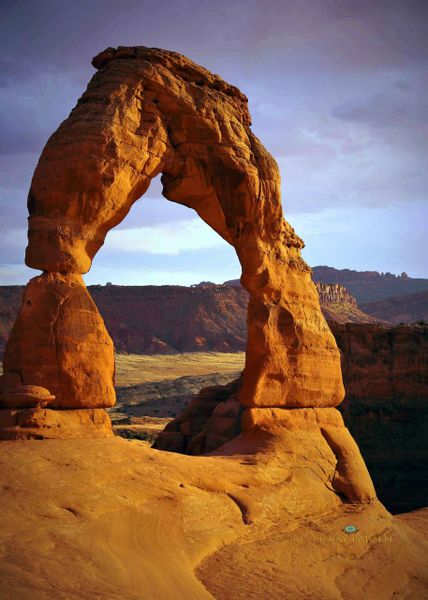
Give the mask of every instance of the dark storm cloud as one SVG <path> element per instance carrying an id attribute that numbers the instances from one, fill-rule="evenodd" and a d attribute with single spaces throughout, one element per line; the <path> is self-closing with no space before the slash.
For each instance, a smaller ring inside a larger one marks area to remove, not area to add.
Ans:
<path id="1" fill-rule="evenodd" d="M 426 29 L 428 6 L 425 1 L 403 0 L 315 1 L 311 0 L 244 0 L 239 1 L 177 0 L 173 2 L 146 0 L 97 0 L 66 2 L 55 0 L 16 0 L 3 3 L 0 13 L 2 24 L 2 76 L 4 82 L 30 76 L 40 69 L 64 69 L 89 72 L 89 58 L 108 45 L 128 44 L 159 45 L 194 55 L 197 59 L 205 56 L 210 64 L 224 65 L 225 54 L 231 63 L 239 62 L 251 69 L 254 57 L 262 68 L 268 52 L 268 62 L 291 70 L 297 67 L 331 63 L 332 69 L 366 68 L 398 66 L 427 59 L 428 47 Z"/>

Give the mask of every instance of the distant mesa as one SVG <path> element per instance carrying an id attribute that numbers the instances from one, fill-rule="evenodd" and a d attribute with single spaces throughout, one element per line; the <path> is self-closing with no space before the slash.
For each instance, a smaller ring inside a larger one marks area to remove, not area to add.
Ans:
<path id="1" fill-rule="evenodd" d="M 238 279 L 226 281 L 223 285 L 205 281 L 189 286 L 125 286 L 112 284 L 88 286 L 89 291 L 102 315 L 117 351 L 139 353 L 172 353 L 188 351 L 244 351 L 246 343 L 246 308 L 248 296 Z M 381 282 L 374 295 L 383 295 L 382 281 L 399 281 L 403 294 L 386 300 L 362 305 L 344 284 L 316 282 L 322 310 L 327 320 L 342 323 L 363 323 L 408 324 L 423 321 L 428 322 L 428 292 L 406 293 L 416 287 L 428 286 L 428 280 L 391 276 L 384 278 L 378 273 L 343 270 L 351 275 L 351 282 L 359 281 L 357 288 L 366 289 L 367 280 Z M 0 358 L 4 350 L 5 344 L 14 322 L 21 301 L 23 286 L 0 286 Z M 334 279 L 343 279 L 341 271 L 328 267 L 314 267 L 315 275 L 321 269 L 328 269 L 328 275 Z M 201 335 L 205 341 L 198 344 L 194 340 Z"/>
<path id="2" fill-rule="evenodd" d="M 113 339 L 116 351 L 129 353 L 158 354 L 194 351 L 245 351 L 247 335 L 247 314 L 248 294 L 237 279 L 225 286 L 206 281 L 190 286 L 124 286 L 111 284 L 89 286 L 88 290 L 100 312 Z M 324 316 L 329 320 L 341 322 L 378 322 L 380 318 L 370 316 L 359 309 L 354 298 L 340 285 L 317 284 Z M 0 357 L 17 314 L 24 288 L 20 286 L 2 286 L 0 290 Z"/>
<path id="3" fill-rule="evenodd" d="M 337 283 L 345 286 L 356 299 L 359 306 L 367 305 L 368 303 L 380 301 L 392 297 L 412 294 L 423 291 L 428 291 L 428 279 L 416 278 L 411 278 L 404 272 L 400 275 L 395 275 L 391 273 L 381 273 L 374 271 L 358 271 L 347 269 L 337 269 L 326 266 L 317 266 L 312 269 L 314 281 L 324 283 Z"/>
<path id="4" fill-rule="evenodd" d="M 365 323 L 386 322 L 381 316 L 374 317 L 366 313 L 358 307 L 356 299 L 348 290 L 345 286 L 337 283 L 326 283 L 315 281 L 315 285 L 319 296 L 322 312 L 327 320 L 343 323 L 351 322 L 360 323 Z M 224 282 L 224 286 L 240 287 L 240 280 L 237 279 Z"/>

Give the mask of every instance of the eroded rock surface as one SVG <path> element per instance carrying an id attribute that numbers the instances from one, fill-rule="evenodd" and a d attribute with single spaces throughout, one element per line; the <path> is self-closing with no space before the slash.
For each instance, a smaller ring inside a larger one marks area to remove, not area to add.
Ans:
<path id="1" fill-rule="evenodd" d="M 197 455 L 216 452 L 230 441 L 248 436 L 256 440 L 271 438 L 278 440 L 282 448 L 293 454 L 298 440 L 305 438 L 311 447 L 323 445 L 336 457 L 336 466 L 331 482 L 332 489 L 350 502 L 367 503 L 373 502 L 376 496 L 373 484 L 357 445 L 343 421 L 341 413 L 336 408 L 307 408 L 297 409 L 275 408 L 243 408 L 239 402 L 239 391 L 242 385 L 242 378 L 225 385 L 211 386 L 201 390 L 177 418 L 170 422 L 158 436 L 153 447 L 162 450 Z"/>
<path id="2" fill-rule="evenodd" d="M 426 506 L 428 501 L 426 447 L 428 431 L 428 327 L 385 327 L 377 325 L 339 324 L 329 323 L 342 353 L 342 366 L 347 394 L 339 409 L 350 432 L 357 442 L 374 482 L 378 495 L 387 508 L 394 512 L 403 512 Z M 239 380 L 225 386 L 214 386 L 201 390 L 199 394 L 166 428 L 157 438 L 156 447 L 171 451 L 198 454 L 215 451 L 232 431 L 241 431 L 241 420 L 242 408 L 237 400 L 236 392 Z M 236 415 L 228 430 L 223 428 L 221 421 L 217 422 L 213 414 L 221 414 L 225 400 L 228 407 L 228 416 Z"/>
<path id="3" fill-rule="evenodd" d="M 0 410 L 0 440 L 23 440 L 85 438 L 105 438 L 113 435 L 112 427 L 110 418 L 104 409 L 73 409 L 53 410 L 39 406 L 35 408 L 20 408 Z"/>
<path id="4" fill-rule="evenodd" d="M 380 499 L 392 512 L 403 512 L 427 506 L 428 502 L 428 475 L 426 442 L 428 434 L 428 327 L 418 327 L 400 326 L 385 328 L 373 325 L 343 325 L 335 324 L 333 329 L 335 337 L 342 352 L 342 366 L 347 393 L 340 409 L 351 432 L 357 441 L 375 483 Z"/>

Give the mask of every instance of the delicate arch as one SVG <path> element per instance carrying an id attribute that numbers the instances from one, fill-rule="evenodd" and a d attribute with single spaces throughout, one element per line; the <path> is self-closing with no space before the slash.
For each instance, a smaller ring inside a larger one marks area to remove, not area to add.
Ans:
<path id="1" fill-rule="evenodd" d="M 247 99 L 238 89 L 177 53 L 156 49 L 136 47 L 105 50 L 92 61 L 98 70 L 70 115 L 50 138 L 41 156 L 32 181 L 28 202 L 29 217 L 29 242 L 26 254 L 27 265 L 64 278 L 78 277 L 90 269 L 92 259 L 103 243 L 107 232 L 124 218 L 133 204 L 148 188 L 152 178 L 162 173 L 163 194 L 167 199 L 194 208 L 202 219 L 235 248 L 242 266 L 242 283 L 250 293 L 246 366 L 239 400 L 246 406 L 295 407 L 335 406 L 344 398 L 339 354 L 333 337 L 321 313 L 318 296 L 310 276 L 310 270 L 299 255 L 303 243 L 283 217 L 280 198 L 280 177 L 276 162 L 251 131 Z M 36 376 L 38 365 L 22 367 L 25 342 L 15 343 L 13 333 L 5 361 L 8 371 L 20 371 L 26 381 Z M 85 407 L 84 392 L 68 394 L 67 406 Z M 86 379 L 94 384 L 105 376 L 94 363 Z M 58 392 L 64 389 L 64 375 L 58 366 Z M 38 383 L 44 383 L 39 368 Z M 104 406 L 101 398 L 97 406 Z"/>

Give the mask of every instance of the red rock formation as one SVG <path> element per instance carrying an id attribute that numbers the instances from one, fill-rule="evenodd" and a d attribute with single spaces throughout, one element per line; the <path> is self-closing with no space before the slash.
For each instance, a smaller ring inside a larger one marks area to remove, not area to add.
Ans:
<path id="1" fill-rule="evenodd" d="M 22 300 L 23 286 L 1 286 L 0 289 L 0 358 L 2 358 L 7 340 L 9 337 Z"/>
<path id="2" fill-rule="evenodd" d="M 251 408 L 244 410 L 239 401 L 239 393 L 243 381 L 239 379 L 223 386 L 213 386 L 202 389 L 177 418 L 170 422 L 158 436 L 153 446 L 157 449 L 194 455 L 216 453 L 229 442 L 233 445 L 235 440 L 241 440 L 256 446 L 258 440 L 268 437 L 271 447 L 278 443 L 284 452 L 293 454 L 295 447 L 295 436 L 308 436 L 308 442 L 314 447 L 324 446 L 334 453 L 337 461 L 331 483 L 334 490 L 351 502 L 370 502 L 376 495 L 371 479 L 357 445 L 344 423 L 340 412 L 333 408 L 310 408 L 289 410 L 281 408 Z"/>
<path id="3" fill-rule="evenodd" d="M 374 325 L 330 324 L 342 354 L 342 365 L 346 390 L 346 397 L 340 409 L 351 432 L 357 441 L 375 483 L 380 499 L 392 512 L 405 512 L 426 506 L 428 501 L 426 447 L 428 431 L 428 327 L 417 327 L 401 326 L 386 328 Z"/>
<path id="4" fill-rule="evenodd" d="M 22 305 L 6 348 L 4 360 L 4 369 L 6 373 L 19 373 L 24 384 L 40 386 L 49 390 L 55 398 L 50 404 L 50 408 L 101 408 L 111 406 L 115 403 L 115 394 L 113 385 L 114 363 L 113 344 L 106 330 L 102 319 L 80 276 L 75 274 L 62 275 L 58 273 L 49 273 L 32 279 L 26 289 L 22 299 Z"/>
<path id="5" fill-rule="evenodd" d="M 324 423 L 331 411 L 323 412 L 322 407 L 335 407 L 344 396 L 338 348 L 323 316 L 310 270 L 299 255 L 303 243 L 283 217 L 280 195 L 280 179 L 277 164 L 251 131 L 246 97 L 237 89 L 177 53 L 140 47 L 107 49 L 92 61 L 98 71 L 69 117 L 52 136 L 43 151 L 33 177 L 28 199 L 29 225 L 26 265 L 45 271 L 43 275 L 29 283 L 19 315 L 5 351 L 5 374 L 18 373 L 25 385 L 40 385 L 54 394 L 56 408 L 91 408 L 111 405 L 114 400 L 112 381 L 112 348 L 95 307 L 90 302 L 79 274 L 87 272 L 108 231 L 124 218 L 135 201 L 147 190 L 152 178 L 161 172 L 164 196 L 195 209 L 202 219 L 235 248 L 242 266 L 241 282 L 249 294 L 246 364 L 238 397 L 244 408 L 243 423 L 252 423 L 253 408 L 275 408 L 261 413 L 265 428 L 289 421 L 289 408 L 319 408 L 315 422 Z M 348 465 L 349 456 L 355 457 L 342 422 L 337 433 L 323 437 L 326 452 L 336 455 L 340 489 L 352 502 L 372 500 L 375 494 L 361 460 L 353 471 Z M 224 431 L 226 416 L 216 415 L 216 430 Z M 292 413 L 298 427 L 306 421 L 305 413 Z M 283 436 L 276 436 L 279 445 L 287 445 L 287 427 Z M 317 424 L 318 437 L 322 436 L 322 426 Z M 240 435 L 251 434 L 251 427 Z"/>
<path id="6" fill-rule="evenodd" d="M 322 312 L 325 318 L 329 321 L 336 321 L 342 323 L 352 322 L 365 323 L 382 322 L 383 319 L 376 318 L 367 314 L 358 308 L 357 301 L 349 292 L 346 287 L 339 284 L 324 283 L 315 281 L 315 285 L 319 296 Z M 229 286 L 235 289 L 243 289 L 239 280 L 229 280 L 224 283 L 225 286 Z"/>
<path id="7" fill-rule="evenodd" d="M 372 476 L 381 501 L 393 512 L 405 512 L 426 506 L 428 499 L 427 481 L 428 477 L 425 446 L 428 433 L 428 328 L 415 326 L 384 327 L 372 324 L 341 324 L 329 322 L 340 349 L 346 394 L 340 410 L 352 435 L 357 441 Z M 154 444 L 161 449 L 197 454 L 215 451 L 242 431 L 241 419 L 242 411 L 236 395 L 241 381 L 237 380 L 225 386 L 213 386 L 203 389 L 167 427 Z M 285 418 L 278 414 L 273 423 L 271 429 Z"/>
<path id="8" fill-rule="evenodd" d="M 319 282 L 315 282 L 316 287 L 319 295 L 323 314 L 328 321 L 343 323 L 371 323 L 383 320 L 368 315 L 360 309 L 354 296 L 349 292 L 347 288 L 339 284 L 331 284 Z"/>
<path id="9" fill-rule="evenodd" d="M 115 403 L 113 345 L 95 305 L 88 293 L 80 275 L 76 274 L 46 273 L 31 280 L 23 295 L 21 308 L 6 347 L 4 359 L 3 391 L 0 396 L 0 439 L 103 436 L 112 433 L 108 416 L 102 409 Z M 19 378 L 20 384 L 11 387 L 8 382 L 12 376 Z M 51 409 L 83 409 L 87 410 L 67 411 L 59 412 Z"/>
<path id="10" fill-rule="evenodd" d="M 242 288 L 231 288 L 214 285 L 208 287 L 160 286 L 90 286 L 89 291 L 105 321 L 108 330 L 114 341 L 116 350 L 130 353 L 151 354 L 203 351 L 219 351 L 232 352 L 245 350 L 247 333 L 246 319 L 248 295 Z"/>
<path id="11" fill-rule="evenodd" d="M 374 271 L 358 271 L 347 269 L 337 269 L 325 266 L 317 266 L 312 268 L 314 281 L 330 284 L 339 284 L 344 285 L 355 298 L 360 306 L 372 302 L 383 300 L 395 296 L 410 294 L 422 291 L 428 291 L 428 279 L 416 278 L 409 277 L 405 272 L 400 275 L 395 275 L 391 273 L 381 273 Z M 381 319 L 388 319 L 385 315 Z"/>
<path id="12" fill-rule="evenodd" d="M 300 257 L 302 242 L 282 217 L 278 166 L 251 131 L 246 97 L 236 88 L 176 53 L 142 47 L 109 49 L 95 58 L 93 64 L 99 70 L 70 116 L 51 137 L 42 154 L 32 182 L 29 197 L 29 244 L 26 255 L 27 265 L 49 271 L 80 273 L 88 271 L 93 257 L 103 243 L 106 233 L 123 219 L 133 204 L 148 187 L 152 178 L 162 172 L 163 193 L 169 199 L 194 208 L 209 225 L 235 247 L 243 268 L 242 283 L 250 291 L 247 365 L 240 402 L 249 406 L 336 406 L 343 396 L 338 354 L 334 340 L 320 312 L 318 296 L 310 278 L 310 271 Z"/>
<path id="13" fill-rule="evenodd" d="M 38 408 L 5 409 L 0 410 L 0 440 L 36 439 L 101 438 L 113 436 L 111 421 L 105 410 L 101 409 L 94 409 L 54 410 L 37 407 Z"/>
<path id="14" fill-rule="evenodd" d="M 357 305 L 356 299 L 353 297 L 345 287 L 339 284 L 329 284 L 318 282 L 316 286 L 320 299 L 320 303 L 337 303 L 342 302 L 356 307 Z"/>

